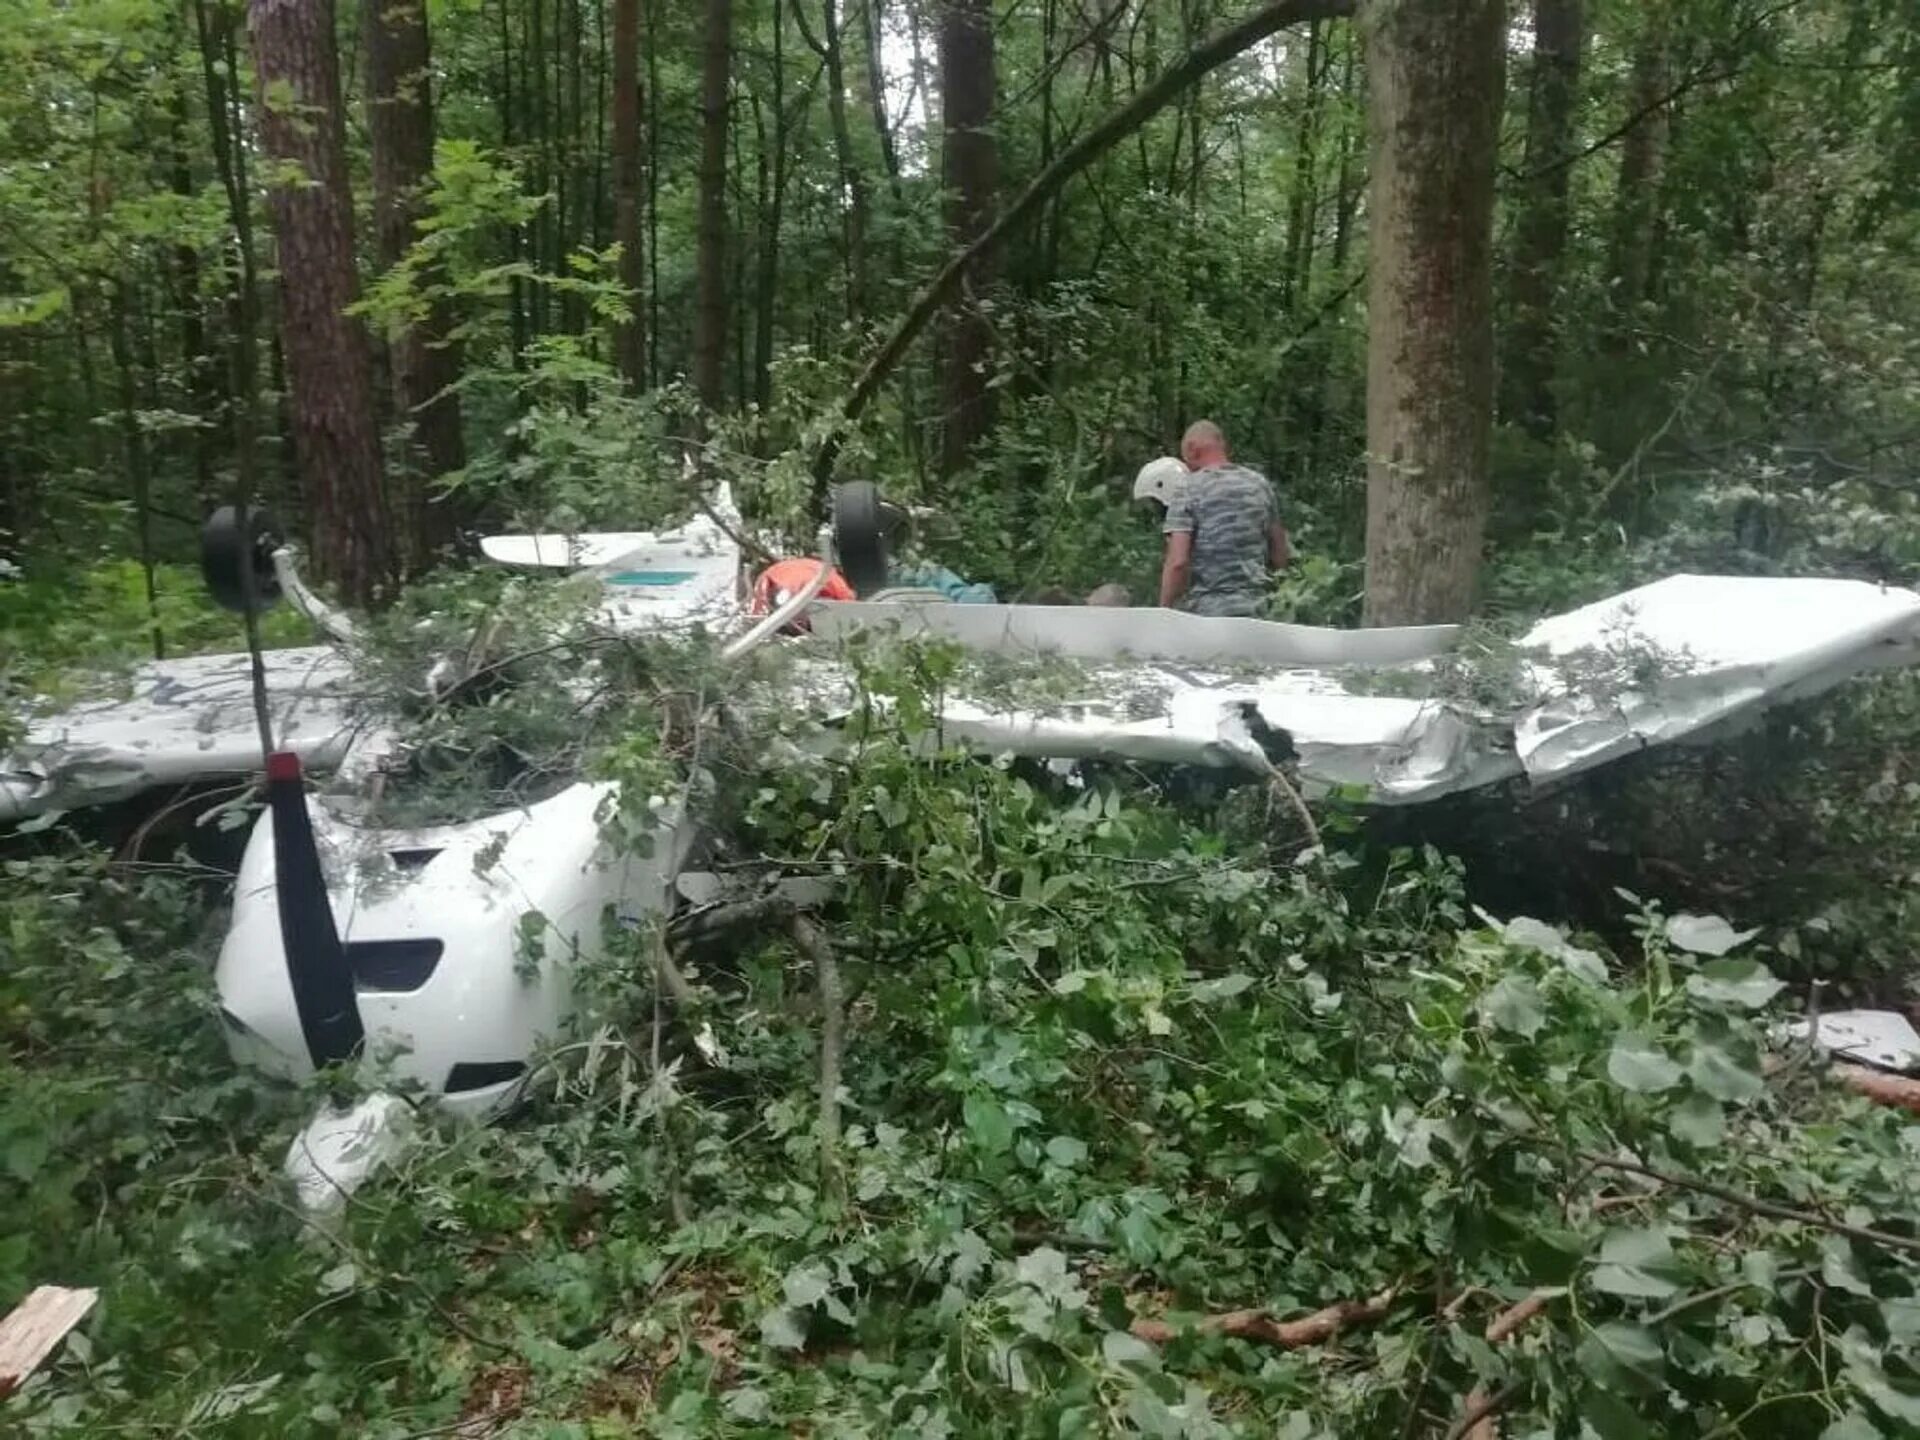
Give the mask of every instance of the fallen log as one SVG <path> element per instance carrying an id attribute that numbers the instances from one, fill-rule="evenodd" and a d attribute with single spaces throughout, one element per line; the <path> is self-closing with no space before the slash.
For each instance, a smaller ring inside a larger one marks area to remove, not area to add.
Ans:
<path id="1" fill-rule="evenodd" d="M 1220 1334 L 1271 1344 L 1284 1349 L 1295 1349 L 1327 1342 L 1351 1326 L 1377 1322 L 1387 1315 L 1396 1293 L 1389 1290 L 1367 1300 L 1350 1300 L 1338 1302 L 1295 1320 L 1281 1321 L 1264 1309 L 1244 1309 L 1203 1316 L 1191 1327 L 1195 1333 Z M 1183 1329 L 1158 1318 L 1137 1318 L 1129 1325 L 1132 1335 L 1153 1345 L 1171 1343 Z"/>
<path id="2" fill-rule="evenodd" d="M 0 1400 L 11 1394 L 56 1346 L 77 1325 L 98 1300 L 98 1290 L 43 1286 L 34 1289 L 0 1323 Z"/>
<path id="3" fill-rule="evenodd" d="M 1835 1063 L 1829 1073 L 1838 1081 L 1874 1102 L 1920 1114 L 1920 1078 L 1877 1071 L 1860 1065 Z"/>

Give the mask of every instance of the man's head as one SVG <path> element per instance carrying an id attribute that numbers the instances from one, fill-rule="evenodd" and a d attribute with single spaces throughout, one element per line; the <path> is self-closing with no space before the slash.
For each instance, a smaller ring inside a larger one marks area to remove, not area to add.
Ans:
<path id="1" fill-rule="evenodd" d="M 1184 433 L 1181 444 L 1181 456 L 1188 468 L 1195 471 L 1225 463 L 1229 456 L 1224 435 L 1219 426 L 1210 420 L 1203 419 L 1193 422 Z"/>

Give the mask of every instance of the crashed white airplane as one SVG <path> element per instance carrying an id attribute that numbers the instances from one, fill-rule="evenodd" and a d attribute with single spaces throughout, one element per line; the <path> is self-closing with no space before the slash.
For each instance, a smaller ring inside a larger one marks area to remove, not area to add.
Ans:
<path id="1" fill-rule="evenodd" d="M 723 659 L 775 642 L 830 667 L 839 641 L 865 628 L 943 639 L 977 654 L 1070 660 L 1078 693 L 1038 708 L 960 692 L 945 697 L 939 720 L 946 738 L 981 750 L 1065 761 L 1103 757 L 1268 772 L 1283 755 L 1308 793 L 1342 787 L 1395 806 L 1513 779 L 1544 785 L 1650 746 L 1704 738 L 1869 669 L 1913 663 L 1920 652 L 1920 594 L 1858 581 L 1676 576 L 1540 622 L 1516 643 L 1503 709 L 1446 697 L 1440 679 L 1460 634 L 1454 626 L 1344 631 L 1156 610 L 948 603 L 924 591 L 889 591 L 877 496 L 863 484 L 840 489 L 831 546 L 860 600 L 819 601 L 816 583 L 760 618 L 747 613 L 738 519 L 723 491 L 709 511 L 675 532 L 490 537 L 481 548 L 494 563 L 589 574 L 602 583 L 598 624 L 629 633 L 702 625 L 727 636 Z M 631 924 L 672 910 L 700 821 L 674 801 L 655 807 L 658 842 L 647 860 L 609 852 L 595 819 L 612 786 L 583 780 L 526 806 L 427 829 L 378 830 L 351 797 L 377 771 L 392 736 L 365 719 L 344 654 L 352 625 L 304 589 L 288 551 L 236 524 L 230 513 L 209 529 L 209 584 L 230 605 L 287 595 L 337 644 L 268 653 L 266 681 L 275 751 L 266 761 L 268 806 L 245 851 L 216 978 L 231 1050 L 241 1062 L 293 1079 L 364 1057 L 387 1079 L 476 1118 L 497 1112 L 520 1094 L 539 1045 L 565 1029 L 575 967 L 601 950 L 608 912 Z M 126 693 L 37 720 L 0 764 L 0 823 L 120 800 L 160 787 L 257 774 L 261 752 L 247 655 L 143 665 Z M 403 1106 L 389 1096 L 320 1116 L 295 1145 L 292 1165 L 320 1205 L 365 1169 Z M 528 964 L 522 920 L 543 917 L 541 952 Z M 308 794 L 302 774 L 337 770 L 333 794 Z"/>

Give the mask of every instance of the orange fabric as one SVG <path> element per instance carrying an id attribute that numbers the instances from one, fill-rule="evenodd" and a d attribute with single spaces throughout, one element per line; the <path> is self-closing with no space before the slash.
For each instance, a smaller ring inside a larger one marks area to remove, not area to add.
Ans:
<path id="1" fill-rule="evenodd" d="M 819 570 L 821 561 L 811 558 L 795 558 L 777 561 L 761 572 L 754 584 L 750 612 L 757 615 L 767 613 L 811 583 Z M 855 592 L 837 570 L 831 570 L 818 595 L 821 600 L 850 601 L 856 598 Z"/>

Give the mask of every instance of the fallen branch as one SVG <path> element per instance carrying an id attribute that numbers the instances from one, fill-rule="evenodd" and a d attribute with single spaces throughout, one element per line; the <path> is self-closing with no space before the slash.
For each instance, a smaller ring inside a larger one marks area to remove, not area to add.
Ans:
<path id="1" fill-rule="evenodd" d="M 1262 1309 L 1245 1309 L 1204 1316 L 1191 1328 L 1201 1334 L 1222 1334 L 1271 1344 L 1283 1349 L 1296 1349 L 1327 1342 L 1351 1326 L 1378 1322 L 1386 1316 L 1396 1295 L 1391 1289 L 1364 1301 L 1340 1301 L 1299 1319 L 1281 1322 Z M 1153 1344 L 1168 1344 L 1183 1332 L 1168 1321 L 1141 1317 L 1130 1324 L 1131 1333 L 1137 1338 Z"/>
<path id="2" fill-rule="evenodd" d="M 881 348 L 866 365 L 841 408 L 840 418 L 822 441 L 812 466 L 814 510 L 820 514 L 846 426 L 858 418 L 930 320 L 954 298 L 967 271 L 994 249 L 1090 163 L 1144 124 L 1195 82 L 1264 39 L 1295 23 L 1351 15 L 1354 0 L 1275 0 L 1240 22 L 1201 42 L 1057 156 L 974 241 L 958 251 L 920 293 Z"/>
<path id="3" fill-rule="evenodd" d="M 1499 1433 L 1493 1417 L 1519 1393 L 1520 1385 L 1516 1381 L 1490 1397 L 1484 1389 L 1476 1387 L 1467 1395 L 1465 1412 L 1448 1433 L 1449 1440 L 1499 1440 Z M 1555 1289 L 1536 1289 L 1521 1300 L 1501 1312 L 1490 1321 L 1484 1333 L 1486 1341 L 1493 1345 L 1502 1344 L 1544 1311 L 1552 1298 L 1563 1292 Z"/>
<path id="4" fill-rule="evenodd" d="M 1853 1064 L 1836 1063 L 1828 1071 L 1839 1082 L 1876 1103 L 1903 1109 L 1920 1115 L 1920 1078 L 1889 1074 Z"/>
<path id="5" fill-rule="evenodd" d="M 83 1318 L 98 1300 L 98 1289 L 73 1289 L 55 1286 L 39 1286 L 28 1294 L 0 1323 L 0 1399 L 12 1393 Z"/>
<path id="6" fill-rule="evenodd" d="M 1753 1214 L 1821 1229 L 1853 1239 L 1910 1254 L 1920 1254 L 1920 1239 L 1838 1221 L 1813 1212 L 1779 1204 L 1708 1182 L 1632 1162 L 1580 1151 L 1576 1158 L 1593 1166 L 1638 1175 L 1662 1183 L 1706 1195 Z"/>
<path id="7" fill-rule="evenodd" d="M 1480 1436 L 1493 1434 L 1490 1419 L 1520 1394 L 1524 1386 L 1519 1382 L 1512 1382 L 1491 1396 L 1486 1396 L 1477 1391 L 1469 1399 L 1468 1409 L 1446 1433 L 1445 1440 L 1479 1440 Z"/>
<path id="8" fill-rule="evenodd" d="M 813 965 L 821 1011 L 818 1134 L 822 1185 L 829 1194 L 840 1197 L 844 1189 L 840 1160 L 841 1125 L 839 1099 L 844 1039 L 844 994 L 832 945 L 807 916 L 795 914 L 790 923 L 790 932 L 797 948 Z"/>

